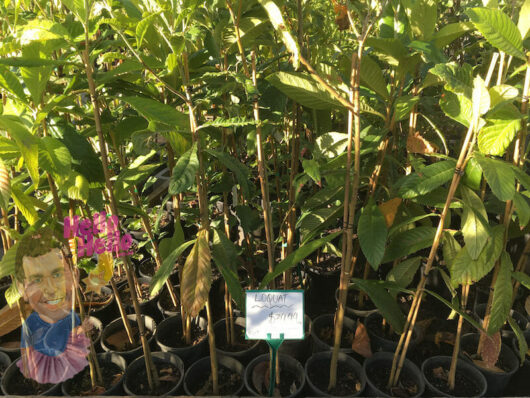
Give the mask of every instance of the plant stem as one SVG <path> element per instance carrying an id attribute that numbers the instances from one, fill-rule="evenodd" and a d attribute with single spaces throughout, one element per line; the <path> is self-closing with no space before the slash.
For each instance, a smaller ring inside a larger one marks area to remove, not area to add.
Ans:
<path id="1" fill-rule="evenodd" d="M 111 277 L 110 283 L 116 300 L 118 305 L 119 310 L 123 323 L 125 329 L 130 343 L 133 344 L 134 342 L 133 336 L 130 324 L 122 301 L 115 283 L 113 279 Z"/>
<path id="2" fill-rule="evenodd" d="M 210 357 L 212 373 L 212 377 L 213 395 L 219 395 L 219 387 L 217 365 L 218 367 L 217 358 L 217 354 L 215 344 L 215 337 L 213 325 L 213 320 L 210 307 L 209 300 L 207 300 L 205 305 L 206 307 L 208 321 L 208 325 L 207 327 L 208 331 L 209 345 Z"/>
<path id="3" fill-rule="evenodd" d="M 460 349 L 460 341 L 462 330 L 463 321 L 463 317 L 459 314 L 457 329 L 450 367 L 448 379 L 448 384 L 450 391 L 453 391 L 455 387 L 455 382 L 457 363 L 459 353 Z M 462 310 L 465 311 L 469 295 L 470 285 L 466 283 L 467 284 L 462 285 Z"/>

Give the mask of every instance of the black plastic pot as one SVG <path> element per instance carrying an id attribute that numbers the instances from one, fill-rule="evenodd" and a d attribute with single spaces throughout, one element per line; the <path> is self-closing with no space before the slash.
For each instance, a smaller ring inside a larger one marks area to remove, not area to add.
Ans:
<path id="1" fill-rule="evenodd" d="M 207 381 L 211 374 L 211 364 L 210 357 L 208 356 L 197 360 L 186 372 L 184 379 L 184 390 L 187 396 L 195 396 L 198 390 L 203 387 L 204 383 Z M 241 382 L 238 388 L 234 391 L 220 391 L 221 395 L 239 396 L 243 390 L 244 386 L 244 366 L 238 361 L 232 357 L 218 356 L 217 359 L 219 368 L 224 367 L 240 375 Z"/>
<path id="2" fill-rule="evenodd" d="M 421 367 L 422 374 L 427 388 L 432 392 L 434 396 L 453 397 L 455 396 L 444 392 L 435 387 L 428 379 L 427 375 L 431 373 L 433 369 L 441 367 L 445 370 L 449 372 L 452 358 L 448 356 L 435 356 L 425 360 Z M 474 384 L 479 392 L 475 397 L 482 397 L 486 394 L 487 388 L 487 383 L 486 379 L 482 373 L 472 365 L 465 361 L 458 359 L 457 363 L 456 372 L 457 376 L 464 377 L 470 382 Z"/>
<path id="3" fill-rule="evenodd" d="M 505 373 L 500 373 L 488 370 L 477 366 L 473 363 L 481 373 L 485 376 L 488 385 L 487 396 L 502 396 L 505 389 L 514 373 L 518 370 L 519 364 L 519 360 L 513 351 L 506 344 L 502 343 L 499 359 L 508 369 Z M 467 348 L 472 350 L 473 354 L 477 351 L 480 335 L 472 333 L 462 336 L 461 343 L 462 350 Z"/>
<path id="4" fill-rule="evenodd" d="M 380 352 L 375 354 L 371 357 L 365 360 L 363 367 L 363 372 L 366 378 L 367 387 L 366 385 L 365 395 L 370 396 L 384 397 L 388 398 L 392 396 L 384 392 L 379 388 L 382 387 L 375 382 L 374 373 L 376 369 L 386 369 L 389 376 L 392 365 L 394 353 Z M 418 390 L 416 394 L 409 398 L 413 398 L 423 396 L 425 385 L 420 369 L 413 363 L 409 360 L 405 359 L 401 373 L 401 377 L 407 377 L 417 384 Z M 387 375 L 382 382 L 385 386 L 388 380 L 388 376 Z"/>
<path id="5" fill-rule="evenodd" d="M 370 338 L 371 347 L 373 352 L 385 351 L 386 352 L 395 352 L 398 344 L 399 339 L 395 340 L 396 341 L 378 335 L 375 331 L 378 326 L 381 325 L 383 318 L 380 313 L 372 313 L 365 319 L 364 323 Z M 409 347 L 413 348 L 416 344 L 418 339 L 417 334 L 415 329 L 413 332 Z"/>
<path id="6" fill-rule="evenodd" d="M 167 286 L 163 285 L 165 286 L 160 290 L 160 294 L 158 295 L 157 304 L 158 311 L 161 313 L 164 318 L 168 318 L 180 314 L 180 309 L 174 310 L 176 309 L 168 309 L 162 304 L 162 300 L 166 299 L 171 300 L 169 296 L 169 292 L 168 291 Z M 180 290 L 180 285 L 176 284 L 178 285 L 173 285 L 173 288 L 178 297 Z"/>
<path id="7" fill-rule="evenodd" d="M 308 279 L 309 281 L 307 293 L 308 312 L 311 316 L 328 312 L 334 310 L 335 302 L 333 295 L 339 285 L 340 273 L 340 267 L 332 271 L 326 271 L 317 265 L 313 266 L 307 265 L 305 269 L 308 275 Z M 340 263 L 340 258 L 331 258 L 321 263 L 337 261 Z"/>
<path id="8" fill-rule="evenodd" d="M 100 345 L 101 334 L 103 330 L 103 325 L 101 321 L 97 318 L 93 316 L 88 316 L 90 317 L 86 318 L 90 323 L 91 324 L 95 334 L 92 338 L 93 345 L 96 350 L 101 350 L 101 343 Z"/>
<path id="9" fill-rule="evenodd" d="M 101 353 L 97 355 L 100 366 L 104 366 L 105 363 L 112 363 L 116 365 L 125 373 L 127 367 L 125 359 L 121 356 L 115 353 Z M 123 394 L 122 384 L 123 380 L 123 375 L 118 382 L 107 390 L 98 395 L 105 396 L 115 396 Z M 73 384 L 80 381 L 75 377 L 67 380 L 61 384 L 61 391 L 64 396 L 71 396 L 70 392 Z"/>
<path id="10" fill-rule="evenodd" d="M 518 325 L 523 331 L 527 329 L 529 325 L 527 318 L 518 312 L 511 310 L 511 315 Z M 501 329 L 501 335 L 504 343 L 510 344 L 512 339 L 515 335 L 508 323 Z M 483 303 L 476 306 L 475 311 L 481 322 L 484 318 L 487 304 Z"/>
<path id="11" fill-rule="evenodd" d="M 113 350 L 106 341 L 109 336 L 120 330 L 124 330 L 123 319 L 120 317 L 113 321 L 104 328 L 101 337 L 101 345 L 104 351 L 109 352 L 114 352 L 120 355 L 129 363 L 131 362 L 143 354 L 142 345 L 140 344 L 137 348 L 122 352 Z M 156 332 L 156 323 L 151 317 L 143 315 L 145 327 L 152 333 L 148 340 L 151 346 Z M 135 314 L 127 315 L 132 327 L 137 325 L 135 320 L 137 319 Z"/>
<path id="12" fill-rule="evenodd" d="M 156 296 L 147 300 L 139 302 L 140 309 L 141 313 L 148 316 L 152 318 L 157 322 L 161 322 L 163 318 L 157 306 L 158 297 L 158 293 Z M 138 278 L 138 285 L 150 285 L 150 279 L 141 277 L 143 278 Z M 132 304 L 126 304 L 126 312 L 129 314 L 135 314 L 134 308 Z M 123 289 L 128 289 L 128 284 L 120 287 L 120 296 L 122 296 L 121 291 Z"/>
<path id="13" fill-rule="evenodd" d="M 181 315 L 177 315 L 166 319 L 159 324 L 155 336 L 156 342 L 163 352 L 171 352 L 179 356 L 183 361 L 186 367 L 190 366 L 193 363 L 207 354 L 208 350 L 208 342 L 207 335 L 196 345 L 185 347 L 178 347 L 173 341 L 175 337 L 183 336 Z M 200 329 L 205 330 L 207 329 L 207 323 L 206 319 L 201 317 L 192 319 L 192 324 L 197 325 Z"/>
<path id="14" fill-rule="evenodd" d="M 151 354 L 155 367 L 159 366 L 165 363 L 171 364 L 175 366 L 179 369 L 181 375 L 179 380 L 170 390 L 159 396 L 177 395 L 175 394 L 183 382 L 184 376 L 184 365 L 181 359 L 175 354 L 167 352 L 152 352 Z M 139 374 L 142 370 L 145 371 L 145 359 L 143 355 L 133 361 L 128 367 L 123 378 L 123 388 L 126 394 L 130 396 L 137 396 L 130 387 L 133 380 L 138 380 Z M 147 383 L 146 379 L 142 380 Z"/>
<path id="15" fill-rule="evenodd" d="M 514 336 L 512 340 L 512 345 L 514 353 L 516 353 L 519 357 L 519 347 L 517 337 Z M 530 330 L 526 330 L 523 334 L 528 345 L 530 348 Z M 530 360 L 528 356 L 529 355 L 526 355 L 525 360 L 523 364 L 525 366 L 530 366 Z"/>
<path id="16" fill-rule="evenodd" d="M 332 351 L 326 351 L 313 354 L 307 361 L 305 365 L 305 371 L 306 381 L 311 394 L 311 396 L 326 397 L 332 396 L 328 392 L 318 388 L 310 378 L 310 373 L 317 371 L 327 373 L 329 381 L 329 372 L 332 354 Z M 362 366 L 353 358 L 343 353 L 339 353 L 338 362 L 338 369 L 340 370 L 344 369 L 345 371 L 354 373 L 361 383 L 361 387 L 359 391 L 351 396 L 360 396 L 364 389 L 365 388 L 366 380 L 362 370 Z"/>
<path id="17" fill-rule="evenodd" d="M 363 310 L 354 307 L 348 306 L 348 302 L 345 308 L 345 310 L 346 315 L 353 317 L 365 318 L 369 316 L 370 314 L 378 312 L 378 309 L 374 307 L 374 309 Z M 335 291 L 335 299 L 338 306 L 339 296 L 339 289 L 338 287 Z"/>
<path id="18" fill-rule="evenodd" d="M 222 319 L 214 324 L 214 330 L 216 342 L 216 350 L 218 355 L 231 357 L 237 360 L 245 366 L 254 358 L 262 352 L 262 343 L 260 340 L 250 341 L 251 343 L 248 348 L 238 351 L 231 351 L 218 348 L 222 342 L 226 342 L 226 319 Z M 246 320 L 242 317 L 236 317 L 234 320 L 235 325 L 242 328 L 242 333 L 244 333 L 245 325 Z M 244 334 L 240 338 L 244 341 Z"/>
<path id="19" fill-rule="evenodd" d="M 318 334 L 322 328 L 326 327 L 330 327 L 334 329 L 334 314 L 324 314 L 319 316 L 313 320 L 311 334 L 313 345 L 313 352 L 329 351 L 333 349 L 332 345 L 328 345 L 325 341 L 321 340 Z M 343 334 L 347 331 L 352 333 L 354 337 L 356 331 L 357 321 L 345 316 L 343 326 Z M 350 354 L 354 352 L 351 348 L 351 344 L 349 348 L 341 348 L 340 352 L 347 354 Z"/>
<path id="20" fill-rule="evenodd" d="M 111 296 L 111 298 L 109 302 L 101 306 L 97 306 L 91 305 L 89 313 L 87 307 L 87 314 L 94 317 L 98 318 L 104 325 L 108 324 L 117 317 L 120 316 L 119 309 L 115 298 L 111 288 L 107 287 L 103 287 L 102 292 Z"/>
<path id="21" fill-rule="evenodd" d="M 296 391 L 284 397 L 294 398 L 301 395 L 305 385 L 305 370 L 299 362 L 293 358 L 285 356 L 279 355 L 280 369 L 280 373 L 284 369 L 294 374 L 297 381 L 298 381 L 299 385 Z M 253 359 L 246 367 L 244 377 L 245 385 L 248 391 L 254 396 L 267 396 L 268 390 L 261 394 L 258 393 L 254 385 L 252 376 L 255 367 L 259 364 L 266 361 L 270 361 L 270 354 L 263 354 Z M 266 379 L 266 386 L 270 382 Z"/>
<path id="22" fill-rule="evenodd" d="M 157 268 L 156 267 L 156 263 L 154 259 L 155 258 L 149 257 L 145 259 L 137 266 L 138 275 L 140 279 L 148 280 L 150 282 L 152 279 L 153 275 L 148 272 L 146 272 L 143 268 L 149 264 L 151 264 L 155 267 L 153 269 Z"/>
<path id="23" fill-rule="evenodd" d="M 19 381 L 19 377 L 24 377 L 21 373 L 17 365 L 16 361 L 13 361 L 8 367 L 4 373 L 1 382 L 1 389 L 4 395 L 17 395 L 17 391 L 13 389 Z M 61 382 L 53 385 L 47 390 L 37 395 L 48 396 L 56 396 L 60 395 L 61 391 Z M 34 395 L 33 393 L 28 395 Z"/>
<path id="24" fill-rule="evenodd" d="M 304 314 L 304 340 L 285 340 L 281 345 L 279 349 L 279 354 L 293 357 L 299 361 L 300 363 L 304 364 L 311 353 L 311 337 L 312 323 L 310 317 Z"/>
<path id="25" fill-rule="evenodd" d="M 0 352 L 0 366 L 5 370 L 10 365 L 12 361 L 11 359 L 6 353 Z M 1 380 L 1 373 L 0 375 L 0 382 Z"/>
<path id="26" fill-rule="evenodd" d="M 0 352 L 7 354 L 13 361 L 19 357 L 20 357 L 20 339 L 22 328 L 18 326 L 18 328 L 7 334 L 3 336 L 0 336 Z"/>

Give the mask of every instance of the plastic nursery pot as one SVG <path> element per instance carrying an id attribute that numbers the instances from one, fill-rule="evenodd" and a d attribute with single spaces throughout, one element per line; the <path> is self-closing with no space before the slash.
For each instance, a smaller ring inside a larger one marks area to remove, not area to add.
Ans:
<path id="1" fill-rule="evenodd" d="M 369 316 L 370 314 L 378 312 L 378 310 L 367 296 L 366 298 L 367 304 L 360 309 L 359 305 L 357 301 L 359 296 L 359 292 L 355 290 L 348 289 L 347 303 L 346 304 L 345 311 L 347 315 L 362 318 Z M 339 299 L 339 287 L 335 291 L 335 299 L 338 305 Z"/>
<path id="2" fill-rule="evenodd" d="M 300 396 L 305 385 L 305 371 L 301 364 L 293 358 L 286 356 L 279 355 L 280 369 L 280 388 L 282 397 L 288 397 L 292 398 Z M 253 359 L 247 366 L 245 370 L 244 379 L 245 385 L 248 391 L 254 396 L 268 396 L 269 380 L 269 372 L 265 370 L 264 362 L 270 362 L 270 354 L 263 354 Z M 295 383 L 296 390 L 292 392 L 292 384 Z M 253 370 L 255 370 L 260 373 L 258 378 Z M 256 385 L 257 382 L 261 385 Z"/>
<path id="3" fill-rule="evenodd" d="M 334 323 L 334 314 L 323 314 L 313 320 L 311 333 L 313 345 L 313 352 L 329 351 L 333 349 Z M 342 335 L 340 352 L 347 354 L 350 354 L 354 352 L 351 348 L 357 325 L 357 321 L 345 316 L 344 319 Z"/>
<path id="4" fill-rule="evenodd" d="M 0 352 L 7 354 L 13 361 L 19 357 L 20 357 L 20 338 L 22 329 L 23 328 L 19 327 L 11 332 L 10 332 L 3 336 L 0 336 Z"/>
<path id="5" fill-rule="evenodd" d="M 33 380 L 24 377 L 20 371 L 15 360 L 10 364 L 5 371 L 2 377 L 1 384 L 1 389 L 4 395 L 33 395 L 56 396 L 60 395 L 61 389 L 61 383 L 53 384 L 38 384 Z"/>
<path id="6" fill-rule="evenodd" d="M 103 392 L 99 394 L 95 394 L 91 392 L 91 394 L 105 396 L 113 396 L 120 395 L 123 391 L 122 387 L 123 377 L 127 367 L 125 359 L 116 353 L 101 353 L 97 355 L 99 365 L 102 371 L 105 385 L 105 380 L 108 380 L 107 385 L 112 381 L 117 373 L 114 373 L 121 371 L 123 375 L 119 378 L 118 382 L 108 388 Z M 75 390 L 81 388 L 81 393 L 84 387 L 87 392 L 90 388 L 90 380 L 89 367 L 87 366 L 84 370 L 72 378 L 67 380 L 61 384 L 61 391 L 64 396 L 76 396 L 81 395 Z M 82 384 L 84 378 L 88 378 L 88 385 L 85 387 Z M 73 391 L 78 393 L 72 393 Z"/>
<path id="7" fill-rule="evenodd" d="M 244 366 L 233 357 L 219 356 L 217 358 L 218 363 L 219 377 L 220 395 L 225 395 L 236 396 L 240 395 L 244 387 Z M 212 391 L 204 391 L 205 386 L 211 377 L 211 362 L 209 356 L 196 361 L 186 372 L 184 379 L 184 390 L 187 396 L 195 396 L 201 389 L 205 394 L 212 395 Z M 239 376 L 239 378 L 232 376 L 234 374 Z"/>
<path id="8" fill-rule="evenodd" d="M 519 360 L 513 351 L 504 343 L 502 343 L 498 363 L 503 365 L 505 372 L 497 372 L 480 367 L 473 363 L 477 368 L 486 378 L 488 387 L 486 395 L 489 396 L 502 396 L 505 389 L 514 373 L 518 370 L 519 364 Z M 475 354 L 477 350 L 479 341 L 479 334 L 471 333 L 461 337 L 461 351 L 470 354 Z"/>
<path id="9" fill-rule="evenodd" d="M 370 338 L 371 347 L 373 352 L 385 351 L 386 352 L 394 352 L 396 349 L 399 341 L 400 335 L 394 332 L 391 335 L 387 337 L 383 331 L 382 324 L 383 318 L 380 313 L 372 313 L 365 319 L 364 323 Z M 416 345 L 418 338 L 416 330 L 413 330 L 412 338 L 409 347 L 413 347 Z M 385 327 L 390 331 L 390 324 Z"/>
<path id="10" fill-rule="evenodd" d="M 167 352 L 171 352 L 179 356 L 183 361 L 186 367 L 190 365 L 207 354 L 208 349 L 207 328 L 207 320 L 201 317 L 192 318 L 191 324 L 193 345 L 187 346 L 183 340 L 182 322 L 180 314 L 166 319 L 158 325 L 155 336 L 156 342 L 162 351 Z"/>
<path id="11" fill-rule="evenodd" d="M 145 259 L 138 265 L 137 269 L 140 279 L 148 280 L 150 282 L 155 272 L 156 267 L 156 263 L 154 259 L 155 258 L 149 257 Z"/>
<path id="12" fill-rule="evenodd" d="M 327 389 L 329 381 L 329 375 L 332 353 L 331 351 L 326 351 L 313 354 L 307 361 L 305 365 L 305 374 L 307 384 L 312 396 L 326 397 L 335 396 L 345 396 L 352 397 L 361 395 L 365 387 L 366 380 L 362 370 L 362 366 L 354 359 L 346 354 L 340 353 L 338 359 L 337 386 L 331 395 Z M 352 393 L 349 389 L 353 387 L 357 387 L 357 391 Z"/>
<path id="13" fill-rule="evenodd" d="M 214 324 L 215 342 L 217 353 L 220 355 L 233 357 L 244 365 L 264 351 L 261 350 L 262 345 L 260 340 L 245 340 L 245 318 L 241 317 L 235 317 L 234 320 L 235 337 L 234 339 L 236 344 L 232 345 L 227 341 L 226 330 L 226 319 L 222 319 Z"/>
<path id="14" fill-rule="evenodd" d="M 310 346 L 310 339 L 312 327 L 312 323 L 310 318 L 308 315 L 304 315 L 304 340 L 285 340 L 281 345 L 278 352 L 282 355 L 290 356 L 295 358 L 303 364 L 305 363 L 308 357 L 311 353 Z"/>
<path id="15" fill-rule="evenodd" d="M 0 379 L 1 381 L 2 375 L 10 364 L 11 364 L 12 360 L 11 359 L 6 353 L 0 352 Z"/>
<path id="16" fill-rule="evenodd" d="M 455 389 L 451 392 L 449 392 L 446 380 L 437 379 L 433 372 L 441 367 L 444 371 L 448 373 L 451 365 L 452 358 L 448 356 L 435 356 L 425 360 L 421 367 L 422 374 L 427 388 L 432 392 L 434 396 L 455 397 L 481 397 L 485 395 L 487 390 L 487 381 L 483 374 L 472 365 L 458 358 L 456 370 Z"/>
<path id="17" fill-rule="evenodd" d="M 164 372 L 164 376 L 173 375 L 176 380 L 166 381 L 160 381 L 160 385 L 158 391 L 153 392 L 149 391 L 146 371 L 145 360 L 144 356 L 137 358 L 128 366 L 123 379 L 123 388 L 126 394 L 130 396 L 144 395 L 166 396 L 175 394 L 181 385 L 184 377 L 184 365 L 181 359 L 175 354 L 167 352 L 151 352 L 153 363 L 157 369 L 160 377 L 161 373 L 160 370 L 171 365 L 172 372 Z M 174 368 L 177 371 L 173 372 Z"/>
<path id="18" fill-rule="evenodd" d="M 101 334 L 103 329 L 103 325 L 101 321 L 97 318 L 93 316 L 88 316 L 90 317 L 86 318 L 91 325 L 92 325 L 92 329 L 89 333 L 89 335 L 93 343 L 95 349 L 97 350 L 101 350 L 101 343 L 100 345 Z"/>
<path id="19" fill-rule="evenodd" d="M 163 318 L 157 306 L 157 304 L 159 293 L 155 297 L 151 298 L 147 298 L 143 300 L 138 297 L 140 309 L 141 313 L 148 316 L 152 318 L 157 322 L 161 322 Z M 134 313 L 134 308 L 131 301 L 131 298 L 128 284 L 125 284 L 118 290 L 123 303 L 125 305 L 127 313 L 132 314 Z M 146 278 L 138 278 L 138 283 L 143 294 L 149 297 L 149 293 L 150 279 Z"/>
<path id="20" fill-rule="evenodd" d="M 102 295 L 96 295 L 92 293 L 87 293 L 87 299 L 85 302 L 85 308 L 88 315 L 95 317 L 100 320 L 104 324 L 108 324 L 117 317 L 120 316 L 119 309 L 113 293 L 111 289 L 107 287 L 102 287 L 101 291 Z"/>
<path id="21" fill-rule="evenodd" d="M 143 354 L 142 346 L 140 338 L 135 314 L 127 315 L 133 332 L 134 344 L 131 346 L 121 317 L 116 319 L 104 328 L 101 337 L 101 345 L 104 351 L 109 352 L 115 352 L 120 355 L 129 363 L 138 357 Z M 143 315 L 144 323 L 147 330 L 151 335 L 147 337 L 150 345 L 154 338 L 156 331 L 156 323 L 151 317 Z"/>
<path id="22" fill-rule="evenodd" d="M 513 350 L 519 357 L 519 347 L 517 338 L 514 336 L 512 340 L 512 344 Z M 528 345 L 530 348 L 530 330 L 526 330 L 523 334 Z M 525 357 L 524 366 L 529 367 L 530 365 L 530 357 L 528 353 Z"/>
<path id="23" fill-rule="evenodd" d="M 523 331 L 526 330 L 529 325 L 527 318 L 518 312 L 511 310 L 509 315 L 515 320 L 518 325 Z M 501 335 L 505 343 L 510 344 L 512 339 L 515 335 L 508 323 L 501 329 Z M 483 303 L 476 306 L 475 311 L 481 321 L 484 319 L 487 304 Z"/>
<path id="24" fill-rule="evenodd" d="M 309 284 L 307 292 L 307 300 L 310 307 L 315 310 L 309 314 L 316 314 L 330 311 L 335 304 L 334 302 L 333 295 L 339 284 L 340 274 L 340 258 L 335 257 L 331 257 L 325 260 L 305 267 L 309 278 Z"/>
<path id="25" fill-rule="evenodd" d="M 407 395 L 411 398 L 423 396 L 425 385 L 420 369 L 413 363 L 409 360 L 405 359 L 400 376 L 400 391 L 396 391 L 394 394 L 386 389 L 391 370 L 394 354 L 387 352 L 380 352 L 375 354 L 371 357 L 365 360 L 363 367 L 363 372 L 365 376 L 367 385 L 365 395 L 383 397 L 403 396 L 404 391 L 401 388 L 408 387 Z"/>
<path id="26" fill-rule="evenodd" d="M 160 292 L 158 296 L 157 303 L 157 308 L 164 318 L 168 318 L 180 314 L 180 308 L 175 308 L 169 294 L 168 289 L 166 285 L 164 285 Z M 176 284 L 178 285 L 173 285 L 174 292 L 178 295 L 180 291 L 180 285 Z"/>

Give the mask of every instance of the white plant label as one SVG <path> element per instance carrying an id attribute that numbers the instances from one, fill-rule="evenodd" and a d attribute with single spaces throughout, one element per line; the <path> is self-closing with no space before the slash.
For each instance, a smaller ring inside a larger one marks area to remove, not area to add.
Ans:
<path id="1" fill-rule="evenodd" d="M 281 338 L 283 333 L 283 339 L 287 340 L 304 339 L 304 297 L 303 290 L 251 290 L 246 292 L 246 338 L 250 340 L 260 340 L 277 339 Z"/>

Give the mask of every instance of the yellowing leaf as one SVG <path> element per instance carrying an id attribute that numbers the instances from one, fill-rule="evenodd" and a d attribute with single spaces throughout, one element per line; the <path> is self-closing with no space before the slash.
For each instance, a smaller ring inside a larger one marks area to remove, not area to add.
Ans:
<path id="1" fill-rule="evenodd" d="M 420 135 L 417 131 L 416 133 L 408 136 L 406 145 L 408 153 L 430 154 L 438 152 L 438 148 Z"/>
<path id="2" fill-rule="evenodd" d="M 387 227 L 391 227 L 393 223 L 398 209 L 402 201 L 402 198 L 393 198 L 379 205 L 379 208 L 385 219 Z"/>

